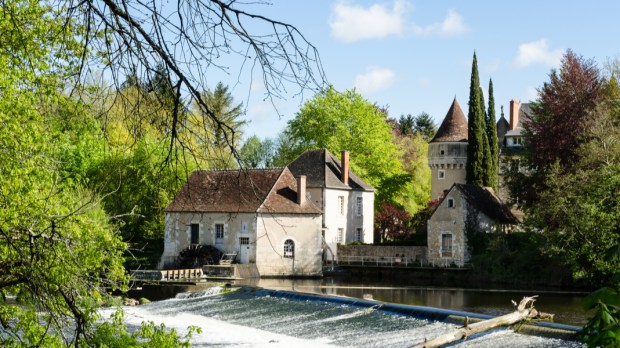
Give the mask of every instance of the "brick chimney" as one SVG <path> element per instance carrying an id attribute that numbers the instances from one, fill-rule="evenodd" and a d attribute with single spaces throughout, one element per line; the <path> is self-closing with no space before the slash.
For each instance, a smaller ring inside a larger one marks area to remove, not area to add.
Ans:
<path id="1" fill-rule="evenodd" d="M 344 185 L 348 185 L 349 183 L 349 172 L 350 168 L 349 161 L 349 152 L 347 151 L 342 151 L 341 156 L 341 170 L 342 178 L 341 178 Z"/>
<path id="2" fill-rule="evenodd" d="M 297 202 L 299 205 L 303 205 L 305 203 L 306 199 L 306 176 L 302 175 L 297 178 Z"/>
<path id="3" fill-rule="evenodd" d="M 519 122 L 519 115 L 520 103 L 519 101 L 511 100 L 510 103 L 510 130 L 513 130 L 518 126 Z"/>

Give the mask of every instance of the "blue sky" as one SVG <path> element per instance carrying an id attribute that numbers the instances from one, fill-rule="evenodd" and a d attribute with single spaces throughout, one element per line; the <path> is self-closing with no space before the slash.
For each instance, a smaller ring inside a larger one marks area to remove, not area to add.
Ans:
<path id="1" fill-rule="evenodd" d="M 460 1 L 456 0 L 438 1 L 393 0 L 389 1 L 340 0 L 274 0 L 271 5 L 259 7 L 259 11 L 272 18 L 295 25 L 319 50 L 328 81 L 339 90 L 355 88 L 370 101 L 389 108 L 389 116 L 397 118 L 402 114 L 418 114 L 425 110 L 440 124 L 455 96 L 466 113 L 473 52 L 477 54 L 481 83 L 486 96 L 489 78 L 493 79 L 497 117 L 502 106 L 507 110 L 510 99 L 526 101 L 536 98 L 536 90 L 547 80 L 551 68 L 558 67 L 563 52 L 569 48 L 587 58 L 593 58 L 602 66 L 606 59 L 620 56 L 620 48 L 616 41 L 620 33 L 617 16 L 620 11 L 620 1 Z M 243 101 L 247 109 L 246 119 L 252 123 L 244 130 L 246 136 L 255 134 L 262 138 L 276 136 L 311 95 L 305 95 L 305 100 L 292 96 L 277 102 L 280 117 L 269 102 L 264 101 L 260 88 L 249 90 L 247 81 L 235 84 L 236 75 L 231 74 L 232 81 L 222 81 L 232 86 L 236 101 Z"/>

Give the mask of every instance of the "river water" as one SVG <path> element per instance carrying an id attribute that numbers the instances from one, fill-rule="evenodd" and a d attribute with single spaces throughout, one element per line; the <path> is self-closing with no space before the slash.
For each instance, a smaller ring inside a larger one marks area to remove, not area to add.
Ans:
<path id="1" fill-rule="evenodd" d="M 393 314 L 383 311 L 324 301 L 295 300 L 270 296 L 268 291 L 242 290 L 226 294 L 208 291 L 189 294 L 179 294 L 178 298 L 155 302 L 145 305 L 125 308 L 127 325 L 136 328 L 145 320 L 164 324 L 169 328 L 174 328 L 183 334 L 189 325 L 199 326 L 204 331 L 192 338 L 192 345 L 199 347 L 334 347 L 407 347 L 455 329 L 457 325 Z M 325 285 L 325 281 L 302 281 L 262 280 L 260 285 L 265 287 L 327 294 L 352 295 L 380 300 L 398 299 L 402 301 L 424 302 L 419 294 L 427 292 L 433 303 L 448 307 L 469 306 L 471 294 L 466 291 L 461 294 L 455 289 L 435 289 L 430 291 L 421 289 L 376 287 L 349 284 Z M 583 346 L 576 342 L 518 334 L 506 329 L 500 329 L 481 335 L 472 337 L 457 346 L 482 347 L 578 347 Z M 473 306 L 482 309 L 488 305 Z M 103 312 L 105 317 L 112 310 Z M 428 305 L 428 303 L 414 303 L 418 305 Z"/>
<path id="2" fill-rule="evenodd" d="M 512 300 L 519 302 L 523 297 L 528 296 L 538 295 L 535 306 L 538 310 L 555 315 L 554 322 L 570 325 L 583 326 L 587 321 L 588 314 L 582 308 L 580 302 L 586 293 L 572 292 L 563 292 L 543 290 L 529 290 L 475 289 L 440 287 L 386 285 L 386 282 L 357 282 L 345 281 L 335 278 L 325 278 L 321 279 L 265 279 L 244 281 L 238 284 L 257 286 L 269 289 L 295 291 L 322 294 L 337 295 L 410 305 L 426 306 L 498 316 L 514 311 Z"/>

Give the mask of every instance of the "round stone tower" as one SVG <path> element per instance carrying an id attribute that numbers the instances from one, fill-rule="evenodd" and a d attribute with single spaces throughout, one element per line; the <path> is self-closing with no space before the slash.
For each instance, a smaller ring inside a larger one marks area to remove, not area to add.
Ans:
<path id="1" fill-rule="evenodd" d="M 468 123 L 459 104 L 455 98 L 448 112 L 434 137 L 429 144 L 428 149 L 428 155 L 429 165 L 432 171 L 431 192 L 431 199 L 435 199 L 443 195 L 444 191 L 449 190 L 454 183 L 466 183 L 466 170 L 468 135 Z"/>

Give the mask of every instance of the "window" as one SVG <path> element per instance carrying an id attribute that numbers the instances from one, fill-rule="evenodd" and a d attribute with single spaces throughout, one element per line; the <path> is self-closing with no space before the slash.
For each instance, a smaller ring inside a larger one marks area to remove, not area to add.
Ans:
<path id="1" fill-rule="evenodd" d="M 356 215 L 358 216 L 362 216 L 363 210 L 363 197 L 357 197 L 356 200 Z"/>
<path id="2" fill-rule="evenodd" d="M 344 215 L 344 196 L 338 196 L 338 210 L 339 214 Z"/>
<path id="3" fill-rule="evenodd" d="M 222 224 L 215 224 L 216 239 L 223 239 L 224 237 L 224 225 Z"/>
<path id="4" fill-rule="evenodd" d="M 337 243 L 343 243 L 344 239 L 344 228 L 338 228 L 337 240 Z"/>
<path id="5" fill-rule="evenodd" d="M 295 249 L 295 245 L 293 240 L 287 239 L 284 243 L 284 257 L 287 258 L 294 258 Z"/>
<path id="6" fill-rule="evenodd" d="M 246 222 L 242 222 L 241 225 L 241 233 L 248 233 L 248 223 Z"/>
<path id="7" fill-rule="evenodd" d="M 191 239 L 190 243 L 193 244 L 199 244 L 199 224 L 191 224 L 190 227 L 191 232 L 191 236 L 190 239 Z"/>
<path id="8" fill-rule="evenodd" d="M 362 228 L 358 228 L 356 229 L 355 240 L 358 241 L 362 242 L 363 240 L 363 232 Z"/>
<path id="9" fill-rule="evenodd" d="M 454 200 L 453 198 L 448 198 L 447 201 L 447 207 L 449 208 L 453 208 L 455 207 Z"/>
<path id="10" fill-rule="evenodd" d="M 249 237 L 240 237 L 239 239 L 240 245 L 249 245 Z"/>
<path id="11" fill-rule="evenodd" d="M 445 155 L 445 151 L 446 150 L 442 149 L 440 151 L 440 156 L 444 156 Z"/>
<path id="12" fill-rule="evenodd" d="M 441 253 L 443 257 L 451 257 L 453 249 L 452 244 L 452 234 L 450 233 L 442 233 L 441 238 Z"/>
<path id="13" fill-rule="evenodd" d="M 443 170 L 439 170 L 438 173 L 438 178 L 440 179 L 444 179 L 445 177 L 445 171 Z"/>

